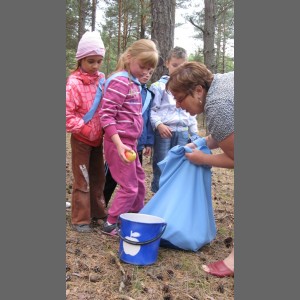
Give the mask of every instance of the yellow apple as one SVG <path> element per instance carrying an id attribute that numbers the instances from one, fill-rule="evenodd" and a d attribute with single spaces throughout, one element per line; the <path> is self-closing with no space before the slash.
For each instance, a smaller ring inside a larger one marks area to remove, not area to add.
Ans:
<path id="1" fill-rule="evenodd" d="M 136 158 L 136 152 L 133 150 L 126 150 L 125 152 L 125 156 L 127 159 L 128 160 L 131 162 L 133 162 Z"/>

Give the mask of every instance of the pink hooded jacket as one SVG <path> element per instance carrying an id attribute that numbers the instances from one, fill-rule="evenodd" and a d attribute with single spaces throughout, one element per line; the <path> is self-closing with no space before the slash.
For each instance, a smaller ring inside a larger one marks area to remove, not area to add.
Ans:
<path id="1" fill-rule="evenodd" d="M 98 72 L 95 74 L 91 75 L 79 69 L 75 71 L 68 77 L 66 87 L 66 131 L 72 133 L 75 138 L 91 146 L 98 146 L 102 143 L 103 133 L 100 122 L 99 113 L 99 106 L 97 109 L 92 119 L 88 123 L 84 124 L 83 116 L 87 113 L 92 106 L 97 89 L 98 83 L 101 78 L 105 78 L 104 73 Z"/>

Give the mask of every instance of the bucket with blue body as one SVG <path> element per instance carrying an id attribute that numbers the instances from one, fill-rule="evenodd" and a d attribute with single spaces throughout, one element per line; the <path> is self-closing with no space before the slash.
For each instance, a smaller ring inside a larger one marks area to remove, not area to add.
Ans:
<path id="1" fill-rule="evenodd" d="M 160 243 L 160 239 L 165 230 L 167 224 L 166 224 L 165 220 L 159 217 L 151 215 L 136 213 L 125 213 L 120 215 L 119 219 L 120 223 L 119 226 L 120 227 L 119 234 L 120 239 L 119 256 L 122 261 L 136 265 L 146 265 L 153 264 L 157 260 L 159 247 Z"/>

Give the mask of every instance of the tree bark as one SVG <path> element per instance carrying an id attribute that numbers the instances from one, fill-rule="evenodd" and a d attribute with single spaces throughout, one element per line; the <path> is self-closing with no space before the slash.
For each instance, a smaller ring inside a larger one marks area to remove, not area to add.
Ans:
<path id="1" fill-rule="evenodd" d="M 118 58 L 121 52 L 121 25 L 122 9 L 122 0 L 118 0 L 118 43 L 117 54 Z"/>
<path id="2" fill-rule="evenodd" d="M 96 14 L 97 0 L 92 0 L 92 16 L 91 25 L 92 31 L 95 31 L 96 18 Z"/>
<path id="3" fill-rule="evenodd" d="M 217 0 L 204 0 L 205 21 L 204 28 L 203 40 L 204 48 L 203 52 L 204 58 L 204 63 L 214 74 L 216 71 L 215 50 L 214 46 L 215 38 L 216 16 L 216 8 L 215 1 Z"/>
<path id="4" fill-rule="evenodd" d="M 222 57 L 223 61 L 222 62 L 222 71 L 220 72 L 224 73 L 225 71 L 225 60 L 226 44 L 226 15 L 227 14 L 223 13 L 223 19 L 222 17 L 223 21 L 223 47 L 222 51 L 223 49 Z"/>
<path id="5" fill-rule="evenodd" d="M 145 14 L 145 2 L 144 0 L 140 0 L 140 39 L 144 39 L 145 38 L 146 24 L 147 16 Z"/>
<path id="6" fill-rule="evenodd" d="M 85 33 L 85 29 L 86 15 L 86 0 L 79 0 L 79 11 L 78 28 L 78 43 L 79 41 L 84 33 Z"/>
<path id="7" fill-rule="evenodd" d="M 175 18 L 175 14 L 176 0 L 166 0 L 162 1 L 158 0 L 151 0 L 151 14 L 152 18 L 151 31 L 151 38 L 156 44 L 160 53 L 161 59 L 165 62 L 169 51 L 174 47 L 174 38 Z M 167 73 L 167 69 L 162 62 L 160 63 L 152 76 L 152 82 L 156 81 L 163 75 Z"/>

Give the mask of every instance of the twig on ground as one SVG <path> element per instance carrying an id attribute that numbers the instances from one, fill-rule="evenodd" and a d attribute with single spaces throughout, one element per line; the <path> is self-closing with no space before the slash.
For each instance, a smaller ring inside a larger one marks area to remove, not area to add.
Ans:
<path id="1" fill-rule="evenodd" d="M 185 293 L 183 294 L 193 300 L 197 299 L 193 297 L 188 294 Z"/>
<path id="2" fill-rule="evenodd" d="M 117 295 L 115 299 L 132 300 L 136 300 L 135 299 L 129 296 L 123 295 L 118 295 L 118 297 Z"/>
<path id="3" fill-rule="evenodd" d="M 119 258 L 111 251 L 109 252 L 111 256 L 115 259 L 115 262 L 119 268 L 123 276 L 124 275 L 125 277 L 125 271 L 121 264 L 120 263 Z"/>
<path id="4" fill-rule="evenodd" d="M 125 287 L 126 285 L 125 284 L 126 276 L 125 271 L 120 262 L 118 257 L 111 251 L 110 250 L 110 254 L 114 259 L 116 264 L 119 268 L 122 274 L 122 276 L 119 288 L 119 292 L 123 292 L 122 291 Z"/>

